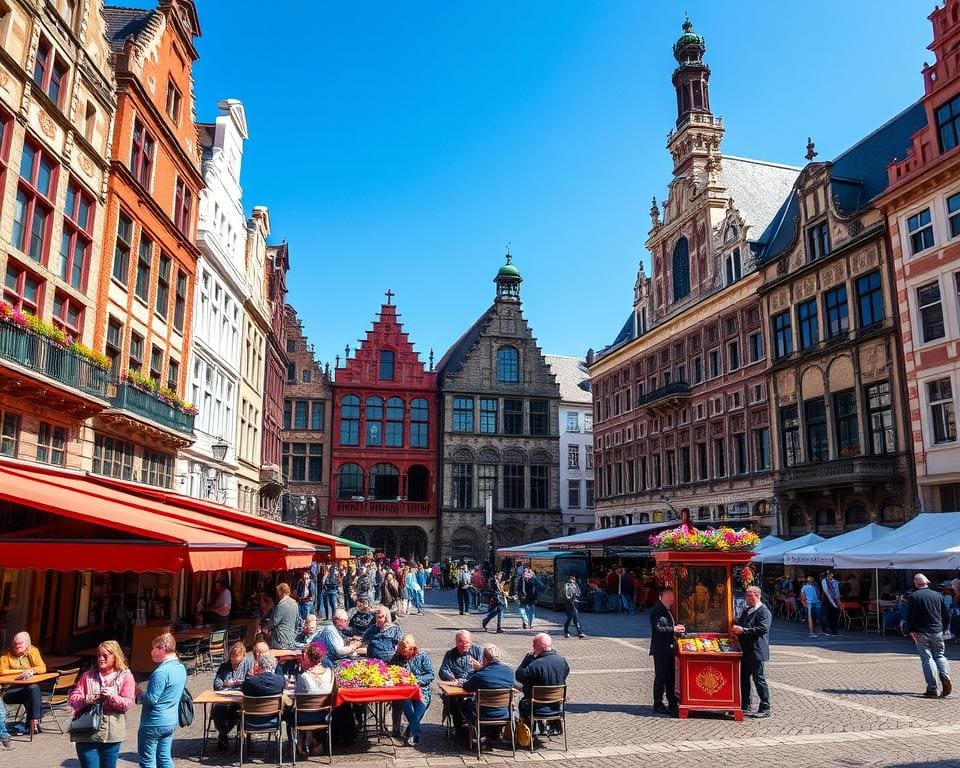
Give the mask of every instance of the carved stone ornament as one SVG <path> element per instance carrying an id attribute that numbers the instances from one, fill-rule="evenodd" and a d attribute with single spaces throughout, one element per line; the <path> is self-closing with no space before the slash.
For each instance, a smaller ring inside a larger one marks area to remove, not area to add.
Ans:
<path id="1" fill-rule="evenodd" d="M 851 271 L 852 275 L 858 275 L 874 268 L 878 265 L 879 261 L 877 246 L 874 244 L 857 252 L 851 259 Z"/>
<path id="2" fill-rule="evenodd" d="M 56 135 L 56 127 L 52 119 L 43 111 L 39 111 L 38 116 L 38 120 L 40 128 L 44 135 L 51 139 L 54 139 Z"/>
<path id="3" fill-rule="evenodd" d="M 771 308 L 775 313 L 787 307 L 789 303 L 789 295 L 788 290 L 785 288 L 774 293 L 771 297 Z"/>
<path id="4" fill-rule="evenodd" d="M 94 169 L 93 165 L 89 159 L 86 155 L 80 155 L 79 160 L 79 164 L 81 168 L 84 172 L 88 176 L 92 178 L 94 174 Z"/>
<path id="5" fill-rule="evenodd" d="M 802 300 L 814 294 L 817 291 L 816 278 L 811 275 L 797 283 L 795 289 L 797 299 Z"/>
<path id="6" fill-rule="evenodd" d="M 9 86 L 10 77 L 8 73 L 4 71 L 0 70 L 0 87 L 9 92 Z"/>

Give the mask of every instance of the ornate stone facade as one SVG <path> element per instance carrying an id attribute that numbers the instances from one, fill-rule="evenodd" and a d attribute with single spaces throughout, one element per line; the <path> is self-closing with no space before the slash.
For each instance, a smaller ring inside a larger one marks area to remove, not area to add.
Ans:
<path id="1" fill-rule="evenodd" d="M 445 354 L 439 365 L 442 436 L 441 557 L 485 559 L 491 548 L 540 540 L 560 534 L 558 413 L 560 397 L 559 387 L 522 312 L 519 290 L 521 276 L 509 257 L 495 279 L 497 294 L 492 305 Z M 485 505 L 492 504 L 492 531 L 485 530 Z"/>
<path id="2" fill-rule="evenodd" d="M 594 441 L 598 527 L 629 523 L 658 522 L 688 508 L 694 520 L 734 519 L 753 522 L 761 532 L 775 528 L 766 386 L 766 342 L 756 290 L 760 282 L 756 267 L 759 239 L 797 174 L 795 168 L 721 155 L 723 123 L 710 112 L 708 82 L 710 71 L 702 59 L 706 44 L 687 21 L 674 48 L 678 117 L 666 143 L 674 161 L 674 176 L 661 209 L 654 199 L 647 243 L 652 277 L 639 265 L 632 313 L 614 343 L 601 351 L 591 368 L 594 400 Z"/>

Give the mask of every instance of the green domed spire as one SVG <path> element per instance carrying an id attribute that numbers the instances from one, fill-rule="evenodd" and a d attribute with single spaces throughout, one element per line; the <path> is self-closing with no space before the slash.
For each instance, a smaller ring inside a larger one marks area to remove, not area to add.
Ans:
<path id="1" fill-rule="evenodd" d="M 699 60 L 705 49 L 705 41 L 703 37 L 693 31 L 693 24 L 687 15 L 682 25 L 683 34 L 677 40 L 673 47 L 673 53 L 678 62 L 683 63 L 691 59 L 690 53 L 692 53 L 694 59 Z M 687 55 L 684 55 L 684 50 L 693 48 Z"/>
<path id="2" fill-rule="evenodd" d="M 512 256 L 508 247 L 506 255 L 506 262 L 499 270 L 494 280 L 497 287 L 497 298 L 504 298 L 519 299 L 519 286 L 522 281 L 520 273 L 516 266 L 512 264 Z"/>

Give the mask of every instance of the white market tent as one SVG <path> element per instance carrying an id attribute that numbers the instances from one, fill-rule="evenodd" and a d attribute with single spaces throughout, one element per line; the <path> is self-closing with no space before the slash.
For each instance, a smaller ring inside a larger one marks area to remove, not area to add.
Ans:
<path id="1" fill-rule="evenodd" d="M 753 562 L 784 564 L 784 554 L 789 551 L 823 542 L 825 538 L 815 533 L 808 533 L 798 538 L 784 541 L 756 551 L 753 558 Z"/>
<path id="2" fill-rule="evenodd" d="M 771 534 L 760 539 L 755 551 L 759 552 L 769 547 L 782 543 L 784 540 L 776 536 Z"/>
<path id="3" fill-rule="evenodd" d="M 497 556 L 519 556 L 551 550 L 585 550 L 602 555 L 607 548 L 620 547 L 645 547 L 649 535 L 668 528 L 675 527 L 680 524 L 676 520 L 657 523 L 635 524 L 598 529 L 522 545 L 502 547 L 497 549 Z"/>
<path id="4" fill-rule="evenodd" d="M 960 512 L 945 513 L 921 513 L 888 535 L 834 554 L 834 566 L 839 569 L 854 569 L 863 568 L 884 569 L 889 568 L 919 570 L 946 570 L 960 567 Z"/>
<path id="5" fill-rule="evenodd" d="M 871 523 L 862 527 L 812 545 L 797 548 L 784 553 L 783 561 L 785 565 L 835 566 L 835 554 L 882 538 L 892 533 L 893 529 Z"/>
<path id="6" fill-rule="evenodd" d="M 495 551 L 499 557 L 512 557 L 539 552 L 547 550 L 550 543 L 559 539 L 548 539 L 527 544 L 499 548 Z"/>

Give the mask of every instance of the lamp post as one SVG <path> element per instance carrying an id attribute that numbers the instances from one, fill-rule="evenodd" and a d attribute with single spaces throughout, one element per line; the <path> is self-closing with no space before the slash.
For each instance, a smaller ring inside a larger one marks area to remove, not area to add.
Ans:
<path id="1" fill-rule="evenodd" d="M 492 573 L 496 570 L 492 528 L 493 526 L 493 500 L 492 496 L 488 496 L 485 500 L 485 521 L 487 532 L 487 546 L 489 554 L 489 561 Z"/>
<path id="2" fill-rule="evenodd" d="M 214 459 L 219 462 L 224 462 L 229 446 L 221 436 L 217 442 L 212 444 L 211 447 L 212 454 Z"/>

